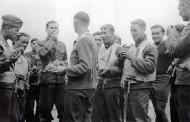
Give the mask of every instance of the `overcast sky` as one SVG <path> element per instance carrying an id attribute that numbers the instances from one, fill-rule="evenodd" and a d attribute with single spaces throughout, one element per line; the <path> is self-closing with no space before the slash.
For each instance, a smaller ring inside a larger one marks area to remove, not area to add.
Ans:
<path id="1" fill-rule="evenodd" d="M 74 31 L 73 26 L 73 16 L 79 11 L 84 11 L 88 13 L 91 19 L 90 26 L 90 30 L 92 33 L 98 30 L 104 24 L 113 24 L 115 28 L 117 34 L 122 38 L 122 42 L 130 44 L 133 43 L 130 33 L 129 26 L 130 28 L 130 23 L 133 19 L 140 18 L 144 19 L 147 24 L 147 32 L 150 40 L 150 27 L 155 24 L 162 24 L 165 28 L 170 25 L 175 24 L 183 23 L 179 15 L 177 7 L 178 7 L 178 0 L 0 0 L 0 16 L 7 14 L 13 14 L 21 18 L 24 23 L 21 31 L 29 33 L 32 37 L 36 37 L 42 40 L 46 37 L 45 24 L 50 20 L 54 20 L 58 22 L 60 26 L 59 40 L 65 43 L 67 47 L 68 52 L 70 52 L 72 47 L 73 42 L 77 36 Z"/>

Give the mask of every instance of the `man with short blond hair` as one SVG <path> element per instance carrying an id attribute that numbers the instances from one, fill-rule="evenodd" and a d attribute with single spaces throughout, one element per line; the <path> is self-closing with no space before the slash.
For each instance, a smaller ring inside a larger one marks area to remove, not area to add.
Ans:
<path id="1" fill-rule="evenodd" d="M 134 45 L 129 46 L 127 50 L 123 50 L 120 56 L 124 58 L 124 65 L 123 72 L 122 81 L 124 84 L 127 91 L 125 96 L 127 101 L 125 101 L 125 110 L 126 112 L 126 120 L 124 121 L 129 122 L 133 121 L 136 122 L 150 122 L 151 120 L 149 116 L 148 115 L 148 104 L 150 99 L 151 81 L 154 81 L 156 76 L 156 68 L 158 52 L 155 46 L 149 42 L 145 34 L 146 24 L 143 19 L 136 19 L 131 22 L 131 34 L 135 43 Z"/>

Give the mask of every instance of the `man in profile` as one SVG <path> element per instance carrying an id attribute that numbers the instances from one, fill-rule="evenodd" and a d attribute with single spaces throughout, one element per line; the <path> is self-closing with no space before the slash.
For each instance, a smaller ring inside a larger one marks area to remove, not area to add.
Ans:
<path id="1" fill-rule="evenodd" d="M 90 22 L 90 19 L 87 13 L 83 12 L 78 12 L 74 17 L 74 27 L 75 31 L 78 35 L 76 42 L 73 47 L 70 58 L 70 66 L 62 71 L 65 72 L 68 77 L 68 81 L 66 87 L 66 89 L 64 107 L 63 122 L 91 122 L 91 118 L 90 118 L 92 110 L 92 105 L 93 97 L 97 82 L 97 75 L 96 71 L 97 65 L 97 46 L 94 40 L 94 38 L 89 31 L 88 27 Z"/>

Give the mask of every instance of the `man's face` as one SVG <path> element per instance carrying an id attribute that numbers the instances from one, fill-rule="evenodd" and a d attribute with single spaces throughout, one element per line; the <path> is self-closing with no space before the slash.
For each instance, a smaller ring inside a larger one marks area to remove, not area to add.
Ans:
<path id="1" fill-rule="evenodd" d="M 17 40 L 15 44 L 16 48 L 19 48 L 23 50 L 24 52 L 27 47 L 29 42 L 29 40 L 31 38 L 24 36 L 20 36 L 19 40 Z"/>
<path id="2" fill-rule="evenodd" d="M 30 45 L 32 49 L 32 50 L 36 50 L 36 48 L 38 41 L 36 40 L 37 41 L 33 41 Z"/>
<path id="3" fill-rule="evenodd" d="M 101 36 L 102 35 L 94 35 L 94 37 L 98 47 L 102 47 L 101 46 L 103 42 Z"/>
<path id="4" fill-rule="evenodd" d="M 102 37 L 103 36 L 112 36 L 113 34 L 109 28 L 105 27 L 101 28 Z"/>
<path id="5" fill-rule="evenodd" d="M 50 23 L 46 29 L 46 33 L 47 31 L 48 35 L 52 35 L 54 32 L 59 30 L 59 27 L 57 23 Z"/>
<path id="6" fill-rule="evenodd" d="M 180 0 L 179 3 L 178 7 L 179 13 L 179 14 L 182 18 L 184 21 L 189 21 L 190 17 L 190 6 L 185 5 L 183 4 L 185 3 Z"/>
<path id="7" fill-rule="evenodd" d="M 110 47 L 112 44 L 113 40 L 110 36 L 104 35 L 106 36 L 102 36 L 102 38 L 104 45 L 106 49 Z"/>
<path id="8" fill-rule="evenodd" d="M 161 43 L 159 42 L 163 41 L 164 35 L 164 33 L 161 28 L 152 28 L 151 30 L 152 38 L 155 43 L 156 44 L 157 43 Z"/>
<path id="9" fill-rule="evenodd" d="M 9 39 L 13 41 L 17 40 L 17 35 L 20 28 L 14 27 L 12 27 L 7 30 L 8 39 Z"/>
<path id="10" fill-rule="evenodd" d="M 142 41 L 140 40 L 144 37 L 145 33 L 145 28 L 141 27 L 137 24 L 132 24 L 130 28 L 131 32 L 131 34 L 135 42 Z"/>

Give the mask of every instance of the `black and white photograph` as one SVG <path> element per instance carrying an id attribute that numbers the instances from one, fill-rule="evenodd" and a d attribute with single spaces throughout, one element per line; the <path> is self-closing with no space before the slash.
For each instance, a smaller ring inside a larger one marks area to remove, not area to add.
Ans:
<path id="1" fill-rule="evenodd" d="M 0 122 L 190 122 L 190 0 L 0 0 L 0 107 Z"/>

